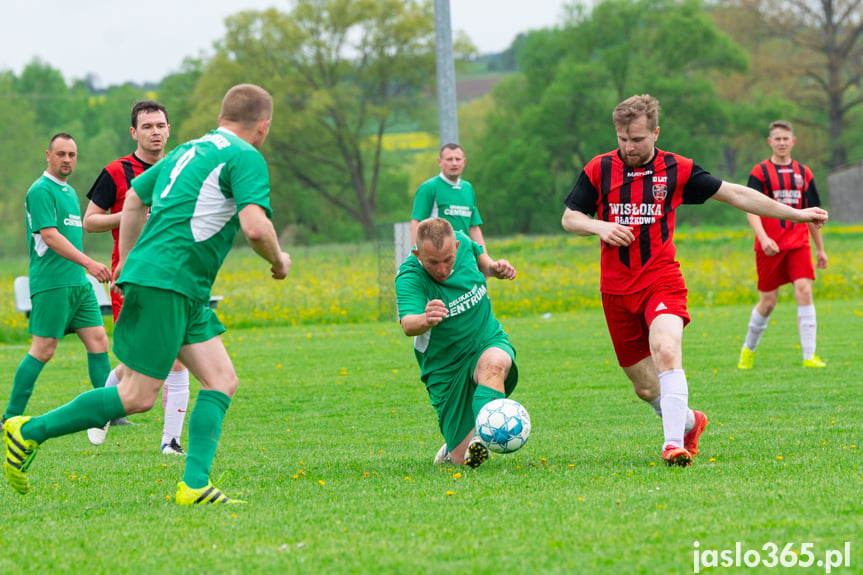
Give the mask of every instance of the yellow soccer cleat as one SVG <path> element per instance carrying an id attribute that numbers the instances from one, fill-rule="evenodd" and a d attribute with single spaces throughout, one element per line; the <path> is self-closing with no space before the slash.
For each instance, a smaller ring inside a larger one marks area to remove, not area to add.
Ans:
<path id="1" fill-rule="evenodd" d="M 826 363 L 817 356 L 813 354 L 812 358 L 804 359 L 802 363 L 803 367 L 810 368 L 822 368 L 826 367 Z"/>
<path id="2" fill-rule="evenodd" d="M 742 370 L 748 370 L 753 368 L 754 363 L 755 351 L 751 351 L 744 345 L 742 348 L 739 360 L 737 367 Z"/>
<path id="3" fill-rule="evenodd" d="M 6 459 L 4 463 L 5 474 L 12 487 L 23 496 L 30 491 L 29 477 L 27 471 L 39 445 L 36 441 L 23 439 L 20 431 L 23 424 L 30 420 L 30 417 L 16 416 L 8 419 L 3 425 L 4 441 L 6 448 Z"/>
<path id="4" fill-rule="evenodd" d="M 189 487 L 182 481 L 178 484 L 178 488 L 175 500 L 178 505 L 190 505 L 214 503 L 235 504 L 243 504 L 247 502 L 241 500 L 229 498 L 209 482 L 205 487 L 194 489 Z"/>

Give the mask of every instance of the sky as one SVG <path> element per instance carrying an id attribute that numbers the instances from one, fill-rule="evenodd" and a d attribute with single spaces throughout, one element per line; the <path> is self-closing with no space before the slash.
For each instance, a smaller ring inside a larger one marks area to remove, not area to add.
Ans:
<path id="1" fill-rule="evenodd" d="M 211 55 L 214 41 L 224 37 L 224 17 L 240 11 L 274 7 L 287 12 L 292 4 L 287 0 L 148 0 L 134 3 L 127 0 L 85 0 L 78 2 L 63 0 L 0 0 L 0 70 L 10 70 L 17 74 L 36 57 L 61 71 L 67 82 L 93 74 L 99 88 L 131 81 L 135 83 L 157 82 L 169 74 L 180 70 L 184 58 Z M 519 33 L 534 29 L 550 27 L 562 22 L 566 0 L 449 0 L 453 32 L 463 30 L 482 53 L 495 53 L 507 49 Z"/>

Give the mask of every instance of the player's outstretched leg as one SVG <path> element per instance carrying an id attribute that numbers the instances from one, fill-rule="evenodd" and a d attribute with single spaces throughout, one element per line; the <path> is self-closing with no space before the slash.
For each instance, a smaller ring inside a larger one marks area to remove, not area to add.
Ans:
<path id="1" fill-rule="evenodd" d="M 5 475 L 12 486 L 19 494 L 26 495 L 30 490 L 28 469 L 35 455 L 39 445 L 36 441 L 24 439 L 21 434 L 21 426 L 28 421 L 31 417 L 17 416 L 8 419 L 4 424 L 3 429 L 6 457 L 4 464 Z"/>

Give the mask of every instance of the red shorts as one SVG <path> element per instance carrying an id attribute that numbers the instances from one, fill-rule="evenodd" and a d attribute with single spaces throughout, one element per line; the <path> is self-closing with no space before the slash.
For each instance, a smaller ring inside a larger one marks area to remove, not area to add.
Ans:
<path id="1" fill-rule="evenodd" d="M 687 290 L 682 275 L 678 274 L 653 284 L 649 288 L 630 294 L 622 295 L 602 294 L 602 301 L 609 331 L 620 367 L 631 366 L 650 356 L 649 333 L 649 326 L 656 317 L 663 314 L 670 314 L 682 318 L 685 326 L 689 323 L 690 317 L 687 311 Z"/>
<path id="2" fill-rule="evenodd" d="M 756 250 L 756 259 L 758 278 L 758 283 L 757 287 L 760 292 L 768 292 L 773 291 L 785 284 L 794 282 L 798 279 L 806 278 L 814 280 L 815 276 L 810 246 L 808 245 L 781 252 L 773 256 L 767 256 L 761 250 Z"/>

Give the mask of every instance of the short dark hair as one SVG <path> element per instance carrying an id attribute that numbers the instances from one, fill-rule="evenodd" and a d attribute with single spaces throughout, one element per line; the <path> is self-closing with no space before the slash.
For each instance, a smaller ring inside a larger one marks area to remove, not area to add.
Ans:
<path id="1" fill-rule="evenodd" d="M 56 139 L 61 139 L 70 140 L 74 142 L 75 140 L 73 136 L 65 132 L 61 132 L 54 135 L 50 140 L 48 149 L 51 150 Z"/>
<path id="2" fill-rule="evenodd" d="M 150 100 L 143 100 L 135 103 L 132 108 L 131 113 L 131 126 L 137 129 L 138 118 L 139 112 L 155 112 L 160 111 L 164 113 L 166 122 L 169 123 L 167 110 L 165 106 L 158 102 Z"/>
<path id="3" fill-rule="evenodd" d="M 439 157 L 442 156 L 443 151 L 448 149 L 449 150 L 460 150 L 464 153 L 463 149 L 459 144 L 455 143 L 447 143 L 442 146 L 441 147 L 439 151 Z"/>

